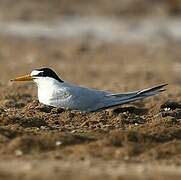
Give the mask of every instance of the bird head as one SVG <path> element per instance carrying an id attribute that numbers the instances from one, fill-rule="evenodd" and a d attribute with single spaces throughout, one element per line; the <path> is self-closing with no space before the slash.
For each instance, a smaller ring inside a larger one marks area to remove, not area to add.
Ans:
<path id="1" fill-rule="evenodd" d="M 53 70 L 49 68 L 43 68 L 39 69 L 35 69 L 29 74 L 22 76 L 16 78 L 11 80 L 12 81 L 33 81 L 37 83 L 38 85 L 40 82 L 47 81 L 52 81 L 56 80 L 60 82 L 63 82 Z"/>

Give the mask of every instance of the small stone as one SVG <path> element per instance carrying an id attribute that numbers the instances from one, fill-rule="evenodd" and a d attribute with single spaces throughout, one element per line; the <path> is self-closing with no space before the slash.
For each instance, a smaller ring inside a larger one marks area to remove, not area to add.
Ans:
<path id="1" fill-rule="evenodd" d="M 164 109 L 164 111 L 167 107 L 168 108 L 171 110 L 180 109 L 181 107 L 181 103 L 179 102 L 172 101 L 169 101 L 165 102 L 165 103 L 161 105 L 160 109 Z"/>
<path id="2" fill-rule="evenodd" d="M 73 133 L 78 132 L 76 130 L 72 130 L 71 133 Z"/>
<path id="3" fill-rule="evenodd" d="M 40 126 L 41 131 L 42 130 L 46 130 L 47 129 L 46 126 Z"/>
<path id="4" fill-rule="evenodd" d="M 18 148 L 15 152 L 15 155 L 18 156 L 22 156 L 23 154 L 24 153 L 20 150 Z"/>
<path id="5" fill-rule="evenodd" d="M 170 111 L 172 109 L 170 108 L 166 107 L 168 108 L 164 108 L 164 111 Z"/>
<path id="6" fill-rule="evenodd" d="M 56 141 L 56 146 L 58 146 L 62 145 L 62 141 Z"/>

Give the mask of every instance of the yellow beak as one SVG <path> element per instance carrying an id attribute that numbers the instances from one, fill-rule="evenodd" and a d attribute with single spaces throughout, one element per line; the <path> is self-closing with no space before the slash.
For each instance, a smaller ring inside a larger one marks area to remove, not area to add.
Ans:
<path id="1" fill-rule="evenodd" d="M 27 75 L 23 75 L 25 76 L 18 77 L 14 79 L 11 79 L 11 81 L 32 81 L 33 79 L 31 75 L 29 74 Z"/>

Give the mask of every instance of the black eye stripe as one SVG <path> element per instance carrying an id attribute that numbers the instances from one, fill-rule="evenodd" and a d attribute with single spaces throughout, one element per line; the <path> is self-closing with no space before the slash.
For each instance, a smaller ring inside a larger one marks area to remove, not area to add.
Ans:
<path id="1" fill-rule="evenodd" d="M 48 77 L 53 78 L 59 81 L 59 82 L 63 82 L 57 75 L 54 71 L 49 68 L 43 68 L 41 69 L 36 69 L 37 71 L 41 71 L 36 75 L 32 75 L 35 77 Z"/>

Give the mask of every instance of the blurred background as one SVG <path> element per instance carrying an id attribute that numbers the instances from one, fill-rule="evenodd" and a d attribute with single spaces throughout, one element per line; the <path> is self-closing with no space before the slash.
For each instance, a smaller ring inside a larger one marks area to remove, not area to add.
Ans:
<path id="1" fill-rule="evenodd" d="M 181 96 L 181 0 L 0 0 L 0 179 L 7 179 L 55 179 L 130 179 L 167 179 L 181 179 L 180 167 L 181 163 L 181 130 L 180 126 L 181 112 L 180 108 Z M 167 91 L 157 96 L 127 105 L 119 109 L 87 114 L 83 114 L 42 107 L 37 101 L 37 89 L 33 83 L 9 83 L 10 79 L 29 73 L 35 68 L 49 67 L 54 69 L 59 74 L 60 78 L 81 85 L 114 92 L 122 92 L 142 89 L 164 83 L 168 83 Z M 171 100 L 172 109 L 164 103 Z"/>
<path id="2" fill-rule="evenodd" d="M 48 66 L 53 68 L 60 73 L 63 79 L 91 86 L 97 88 L 105 88 L 111 90 L 124 90 L 140 88 L 144 86 L 165 82 L 173 84 L 179 87 L 181 82 L 180 77 L 181 63 L 180 65 L 181 27 L 181 1 L 177 0 L 94 0 L 91 1 L 87 0 L 19 0 L 0 0 L 0 51 L 1 73 L 1 83 L 6 85 L 8 80 L 18 74 L 29 72 L 34 68 Z"/>

